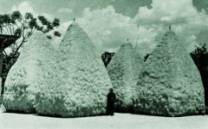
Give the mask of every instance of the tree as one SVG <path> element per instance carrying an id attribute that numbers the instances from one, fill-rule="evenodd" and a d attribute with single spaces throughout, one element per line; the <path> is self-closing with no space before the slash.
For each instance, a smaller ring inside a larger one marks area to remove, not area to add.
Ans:
<path id="1" fill-rule="evenodd" d="M 105 66 L 106 68 L 107 66 L 110 62 L 112 59 L 112 58 L 115 54 L 116 53 L 104 52 L 101 56 L 102 59 Z"/>
<path id="2" fill-rule="evenodd" d="M 34 31 L 34 30 L 39 31 L 46 35 L 47 38 L 51 39 L 54 37 L 53 36 L 60 37 L 61 35 L 61 33 L 59 31 L 54 31 L 57 28 L 60 24 L 60 20 L 56 18 L 52 21 L 48 20 L 47 18 L 43 16 L 39 16 L 35 17 L 32 13 L 28 12 L 23 15 L 19 11 L 15 11 L 10 14 L 6 14 L 0 15 L 0 34 L 4 34 L 13 35 L 18 37 L 18 42 L 13 43 L 9 48 L 11 50 L 9 53 L 4 50 L 3 70 L 2 81 L 2 87 L 4 87 L 4 83 L 6 79 L 8 73 L 10 69 L 19 57 L 19 49 L 23 46 L 25 42 L 27 42 L 29 38 L 30 38 Z M 53 35 L 51 35 L 48 33 L 54 30 Z"/>
<path id="3" fill-rule="evenodd" d="M 195 63 L 197 67 L 200 72 L 203 84 L 205 91 L 205 103 L 207 107 L 208 105 L 208 53 L 207 48 L 205 43 L 202 47 L 197 47 L 191 54 L 191 56 Z"/>
<path id="4" fill-rule="evenodd" d="M 62 34 L 58 31 L 54 31 L 54 35 L 60 37 L 61 35 Z"/>

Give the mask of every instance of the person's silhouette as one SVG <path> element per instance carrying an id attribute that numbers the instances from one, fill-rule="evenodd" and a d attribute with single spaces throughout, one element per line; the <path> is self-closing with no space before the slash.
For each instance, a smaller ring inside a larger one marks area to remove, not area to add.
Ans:
<path id="1" fill-rule="evenodd" d="M 116 98 L 115 92 L 114 94 L 112 87 L 109 91 L 108 95 L 107 96 L 107 115 L 114 115 L 114 106 Z"/>

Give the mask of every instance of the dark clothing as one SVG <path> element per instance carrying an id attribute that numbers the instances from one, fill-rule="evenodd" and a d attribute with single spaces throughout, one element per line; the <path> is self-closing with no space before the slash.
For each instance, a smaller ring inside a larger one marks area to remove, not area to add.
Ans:
<path id="1" fill-rule="evenodd" d="M 116 96 L 114 92 L 109 92 L 109 94 L 107 96 L 107 115 L 114 115 L 114 110 L 115 106 L 114 108 L 115 104 Z"/>

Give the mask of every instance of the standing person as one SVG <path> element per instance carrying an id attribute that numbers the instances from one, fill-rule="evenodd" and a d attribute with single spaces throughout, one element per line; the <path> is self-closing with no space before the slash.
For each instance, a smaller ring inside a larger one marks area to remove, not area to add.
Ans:
<path id="1" fill-rule="evenodd" d="M 2 113 L 6 112 L 6 109 L 2 103 L 0 106 L 0 113 Z"/>
<path id="2" fill-rule="evenodd" d="M 107 96 L 107 115 L 109 115 L 113 116 L 114 114 L 114 108 L 116 97 L 116 96 L 112 88 L 109 90 L 109 92 Z"/>

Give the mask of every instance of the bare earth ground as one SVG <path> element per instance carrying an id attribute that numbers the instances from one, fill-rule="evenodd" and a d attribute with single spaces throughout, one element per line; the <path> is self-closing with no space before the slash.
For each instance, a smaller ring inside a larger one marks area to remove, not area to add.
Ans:
<path id="1" fill-rule="evenodd" d="M 114 117 L 108 116 L 91 117 L 81 118 L 58 118 L 48 117 L 38 116 L 29 114 L 24 114 L 4 113 L 0 113 L 0 129 L 208 129 L 208 116 L 192 116 L 184 117 L 170 118 L 166 117 L 150 116 L 141 115 L 123 114 L 116 113 Z"/>

